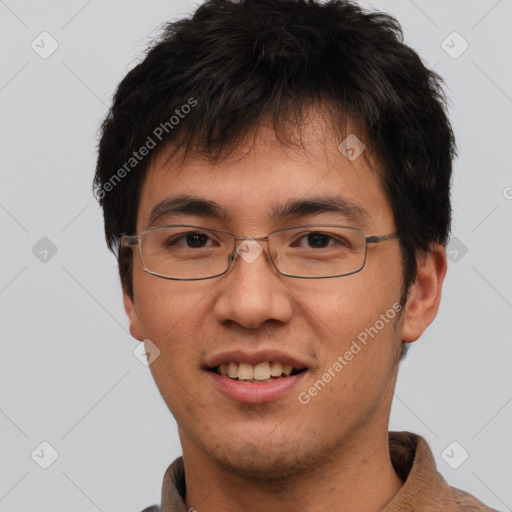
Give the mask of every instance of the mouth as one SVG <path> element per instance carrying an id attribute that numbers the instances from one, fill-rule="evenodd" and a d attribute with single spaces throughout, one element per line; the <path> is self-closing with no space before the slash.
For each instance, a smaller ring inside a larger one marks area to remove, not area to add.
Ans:
<path id="1" fill-rule="evenodd" d="M 210 371 L 232 380 L 256 384 L 259 383 L 268 383 L 276 380 L 294 376 L 307 371 L 307 367 L 296 367 L 291 364 L 284 364 L 278 361 L 263 361 L 255 364 L 244 362 L 235 361 L 224 362 L 210 369 Z"/>
<path id="2" fill-rule="evenodd" d="M 209 376 L 214 387 L 222 396 L 239 403 L 259 404 L 278 401 L 292 394 L 293 390 L 297 391 L 311 369 L 301 360 L 283 352 L 274 350 L 264 350 L 252 354 L 240 349 L 220 354 L 207 361 L 204 368 Z"/>

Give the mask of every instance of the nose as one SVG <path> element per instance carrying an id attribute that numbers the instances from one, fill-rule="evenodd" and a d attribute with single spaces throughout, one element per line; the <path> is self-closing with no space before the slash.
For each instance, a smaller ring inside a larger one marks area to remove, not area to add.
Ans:
<path id="1" fill-rule="evenodd" d="M 265 243 L 259 243 L 252 239 L 247 239 L 238 245 L 231 268 L 221 279 L 217 291 L 217 295 L 214 307 L 214 313 L 216 320 L 220 323 L 234 322 L 246 328 L 256 329 L 267 322 L 275 321 L 284 324 L 290 321 L 293 309 L 292 303 L 293 295 L 284 280 L 288 279 L 278 273 L 270 259 Z"/>

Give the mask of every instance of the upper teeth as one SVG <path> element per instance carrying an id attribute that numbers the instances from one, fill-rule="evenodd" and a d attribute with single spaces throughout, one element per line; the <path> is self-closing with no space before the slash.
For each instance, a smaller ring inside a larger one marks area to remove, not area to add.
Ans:
<path id="1" fill-rule="evenodd" d="M 219 366 L 218 371 L 221 375 L 229 377 L 233 379 L 248 380 L 266 380 L 272 377 L 279 377 L 283 374 L 286 376 L 290 376 L 293 369 L 292 365 L 284 365 L 279 362 L 262 362 L 255 365 L 247 363 L 239 363 L 231 360 L 229 363 L 224 363 Z"/>

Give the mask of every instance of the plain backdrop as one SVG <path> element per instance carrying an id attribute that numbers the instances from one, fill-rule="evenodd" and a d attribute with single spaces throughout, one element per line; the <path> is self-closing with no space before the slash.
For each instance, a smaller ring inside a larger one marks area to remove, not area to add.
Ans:
<path id="1" fill-rule="evenodd" d="M 166 467 L 181 452 L 175 423 L 158 393 L 148 370 L 132 353 L 138 344 L 128 334 L 114 257 L 105 248 L 101 213 L 91 193 L 98 128 L 117 85 L 164 23 L 192 12 L 194 3 L 183 0 L 56 1 L 0 0 L 0 211 L 1 233 L 0 297 L 0 511 L 5 512 L 50 512 L 138 511 L 160 500 L 161 481 Z M 453 184 L 454 234 L 448 250 L 451 259 L 439 317 L 414 347 L 401 367 L 389 428 L 422 434 L 430 443 L 440 471 L 451 485 L 465 489 L 498 510 L 511 510 L 512 410 L 511 360 L 512 290 L 512 175 L 510 163 L 512 99 L 511 38 L 512 1 L 508 0 L 382 0 L 373 4 L 397 17 L 403 27 L 406 41 L 445 78 L 459 150 Z"/>

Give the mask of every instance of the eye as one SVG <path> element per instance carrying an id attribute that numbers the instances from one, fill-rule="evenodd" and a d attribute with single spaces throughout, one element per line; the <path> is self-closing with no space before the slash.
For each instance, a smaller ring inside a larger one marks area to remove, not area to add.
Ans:
<path id="1" fill-rule="evenodd" d="M 296 240 L 292 243 L 292 247 L 302 247 L 316 249 L 322 249 L 336 245 L 338 247 L 342 247 L 347 246 L 347 242 L 342 238 L 338 237 L 322 232 L 308 232 L 310 233 L 303 234 L 296 238 Z"/>
<path id="2" fill-rule="evenodd" d="M 308 235 L 303 239 L 307 240 L 308 245 L 313 248 L 324 248 L 331 244 L 333 240 L 331 236 L 324 233 L 313 233 Z"/>
<path id="3" fill-rule="evenodd" d="M 179 246 L 187 248 L 195 249 L 199 249 L 213 244 L 213 240 L 209 236 L 207 233 L 201 232 L 190 232 L 174 236 L 167 241 L 167 246 Z"/>

